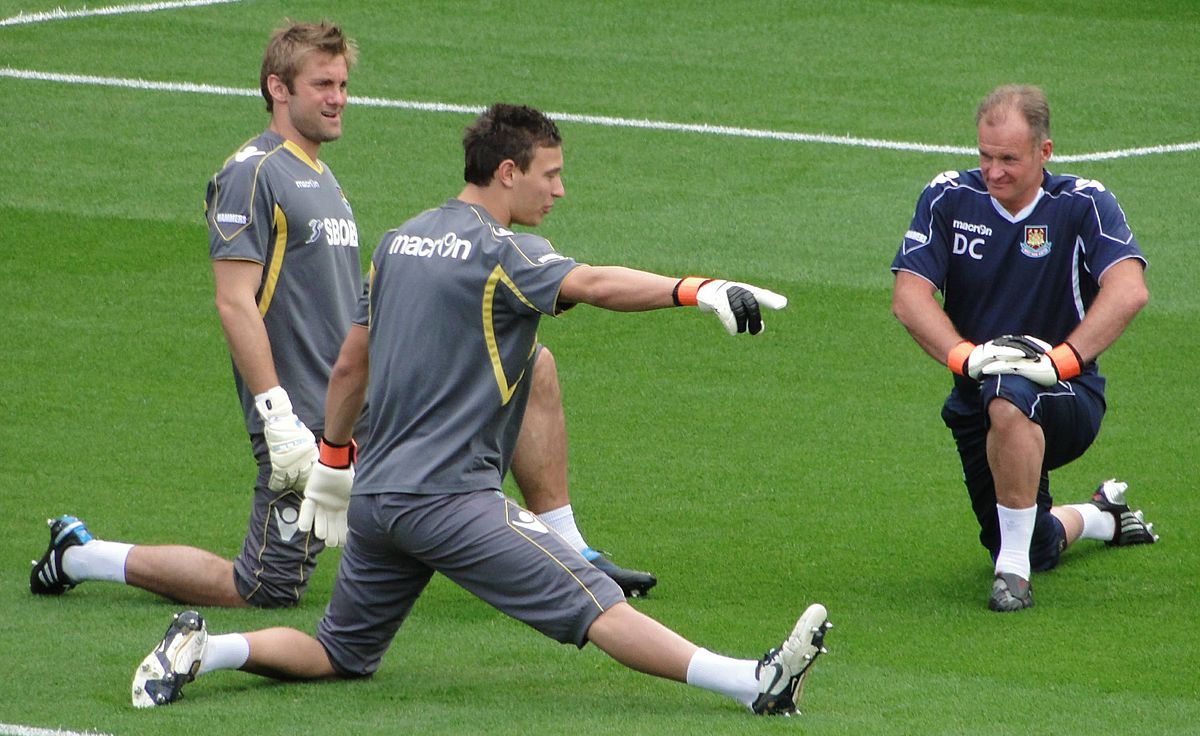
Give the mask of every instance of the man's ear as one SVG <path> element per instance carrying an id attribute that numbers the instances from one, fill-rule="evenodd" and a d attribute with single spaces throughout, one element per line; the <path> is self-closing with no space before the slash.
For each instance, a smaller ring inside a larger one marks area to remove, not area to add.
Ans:
<path id="1" fill-rule="evenodd" d="M 1047 139 L 1042 142 L 1039 152 L 1044 162 L 1049 160 L 1052 154 L 1053 144 L 1051 139 Z"/>
<path id="2" fill-rule="evenodd" d="M 506 187 L 512 187 L 516 175 L 519 170 L 515 162 L 511 159 L 505 159 L 498 165 L 495 175 L 495 179 L 502 185 Z"/>
<path id="3" fill-rule="evenodd" d="M 289 92 L 288 87 L 278 75 L 270 74 L 267 79 L 267 88 L 273 99 L 276 104 L 286 104 Z"/>

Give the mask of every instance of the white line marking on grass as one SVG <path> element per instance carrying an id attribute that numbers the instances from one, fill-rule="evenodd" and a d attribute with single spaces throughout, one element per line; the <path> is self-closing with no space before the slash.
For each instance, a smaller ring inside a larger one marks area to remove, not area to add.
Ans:
<path id="1" fill-rule="evenodd" d="M 556 112 L 546 112 L 550 117 L 560 122 L 573 122 L 610 127 L 642 129 L 795 142 L 813 143 L 925 153 L 943 153 L 974 157 L 978 154 L 977 148 L 819 134 L 799 133 L 703 124 L 691 124 Z M 0 67 L 0 76 L 29 80 L 159 91 L 210 94 L 226 96 L 258 97 L 261 93 L 256 89 L 228 87 L 194 83 L 160 82 L 145 80 L 43 72 Z M 1056 162 L 1088 162 L 1200 150 L 1200 141 L 1162 145 L 1069 155 L 1055 155 L 1052 160 Z M 348 101 L 358 106 L 469 114 L 479 114 L 485 107 L 431 102 L 424 102 L 352 96 Z"/>
<path id="2" fill-rule="evenodd" d="M 41 728 L 11 724 L 0 723 L 0 735 L 7 736 L 106 736 L 108 735 L 92 731 L 80 732 Z"/>
<path id="3" fill-rule="evenodd" d="M 1186 143 L 1142 147 L 1074 155 L 1054 155 L 1051 160 L 1062 162 L 1089 161 L 1099 161 L 1158 154 L 1185 152 L 1200 150 L 1200 140 Z"/>
<path id="4" fill-rule="evenodd" d="M 897 150 L 908 150 L 929 153 L 976 154 L 976 149 L 851 137 L 787 132 L 716 125 L 677 123 L 644 119 L 634 119 L 561 112 L 545 112 L 557 122 L 573 122 L 603 126 L 704 134 L 732 137 L 758 138 L 794 142 L 822 143 Z M 374 107 L 389 107 L 439 112 L 458 112 L 476 114 L 484 110 L 484 106 L 468 106 L 368 98 L 350 98 L 356 104 Z"/>
<path id="5" fill-rule="evenodd" d="M 256 89 L 227 87 L 202 84 L 157 82 L 139 79 L 131 79 L 55 73 L 15 69 L 4 67 L 0 69 L 0 77 L 84 85 L 128 88 L 143 90 L 213 94 L 225 96 L 240 96 L 257 97 L 262 94 Z"/>
<path id="6" fill-rule="evenodd" d="M 0 19 L 0 27 L 93 16 L 114 15 L 133 13 L 147 13 L 173 9 L 239 2 L 241 0 L 178 0 L 171 2 L 160 2 L 99 8 L 68 11 L 58 8 L 51 11 L 26 14 L 22 13 L 9 18 Z"/>

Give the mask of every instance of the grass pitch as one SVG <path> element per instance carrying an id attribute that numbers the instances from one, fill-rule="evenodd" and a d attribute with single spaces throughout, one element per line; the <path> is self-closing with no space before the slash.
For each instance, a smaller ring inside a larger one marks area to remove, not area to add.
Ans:
<path id="1" fill-rule="evenodd" d="M 0 74 L 6 106 L 0 194 L 4 370 L 0 372 L 0 598 L 1 734 L 18 727 L 113 733 L 527 733 L 533 730 L 585 734 L 757 733 L 801 729 L 807 734 L 1192 734 L 1200 718 L 1196 625 L 1198 404 L 1183 383 L 1200 358 L 1193 247 L 1195 150 L 1055 165 L 1051 169 L 1099 179 L 1116 193 L 1150 262 L 1151 304 L 1101 362 L 1110 380 L 1108 418 L 1094 448 L 1052 478 L 1058 499 L 1083 500 L 1100 479 L 1119 474 L 1164 537 L 1157 547 L 1114 550 L 1081 541 L 1058 570 L 1035 578 L 1036 607 L 1008 617 L 985 610 L 991 565 L 978 545 L 951 441 L 937 414 L 950 381 L 889 316 L 890 261 L 922 186 L 938 171 L 974 166 L 973 156 L 564 122 L 567 195 L 540 231 L 577 260 L 744 279 L 786 293 L 792 302 L 757 340 L 728 339 L 713 319 L 681 311 L 625 316 L 581 308 L 543 325 L 542 338 L 557 354 L 570 432 L 572 493 L 583 534 L 620 561 L 654 570 L 662 582 L 638 607 L 712 650 L 751 658 L 779 642 L 809 600 L 825 602 L 835 625 L 796 722 L 753 719 L 717 696 L 628 673 L 595 650 L 559 647 L 437 579 L 370 681 L 286 686 L 236 673 L 206 675 L 176 707 L 137 713 L 129 705 L 130 674 L 178 607 L 139 591 L 91 582 L 57 600 L 27 594 L 28 560 L 44 550 L 46 516 L 76 512 L 103 538 L 237 552 L 253 470 L 212 299 L 201 205 L 204 184 L 223 158 L 267 123 L 260 100 L 250 97 L 19 78 Z M 1058 155 L 1194 142 L 1199 13 L 1193 2 L 917 2 L 553 3 L 518 3 L 241 3 L 0 26 L 0 68 L 255 90 L 262 43 L 281 18 L 335 17 L 361 45 L 352 95 L 480 107 L 501 98 L 564 113 L 973 147 L 972 109 L 988 88 L 1008 80 L 1040 83 L 1050 96 Z M 358 105 L 347 110 L 345 138 L 322 149 L 355 207 L 364 242 L 460 189 L 460 131 L 471 115 Z M 311 631 L 329 593 L 337 552 L 321 563 L 307 599 L 293 611 L 204 611 L 214 632 L 287 624 Z M 0 18 L 55 5 L 0 0 Z"/>

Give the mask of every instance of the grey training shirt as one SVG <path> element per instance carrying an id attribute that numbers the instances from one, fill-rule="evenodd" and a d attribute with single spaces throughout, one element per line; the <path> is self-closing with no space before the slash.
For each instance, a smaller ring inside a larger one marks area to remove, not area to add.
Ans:
<path id="1" fill-rule="evenodd" d="M 289 393 L 296 415 L 316 433 L 324 427 L 324 403 L 330 372 L 352 320 L 362 285 L 357 229 L 351 209 L 329 167 L 318 161 L 313 161 L 297 146 L 269 130 L 244 144 L 224 165 L 208 184 L 205 206 L 211 259 L 248 260 L 264 266 L 256 299 L 266 327 L 280 384 Z M 253 396 L 234 367 L 235 380 L 249 433 L 262 433 L 262 423 L 254 407 Z"/>
<path id="2" fill-rule="evenodd" d="M 429 494 L 499 489 L 513 452 L 503 438 L 508 422 L 521 422 L 540 316 L 554 314 L 561 282 L 577 263 L 557 253 L 546 239 L 527 233 L 515 233 L 497 224 L 483 208 L 453 198 L 440 207 L 426 211 L 384 236 L 374 252 L 370 296 L 369 440 L 363 448 L 352 493 L 363 495 L 395 492 Z"/>

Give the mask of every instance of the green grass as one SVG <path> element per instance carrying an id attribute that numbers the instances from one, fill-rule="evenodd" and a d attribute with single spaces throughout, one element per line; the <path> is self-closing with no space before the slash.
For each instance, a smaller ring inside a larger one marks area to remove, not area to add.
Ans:
<path id="1" fill-rule="evenodd" d="M 825 602 L 835 623 L 828 656 L 808 684 L 801 722 L 755 720 L 714 695 L 628 673 L 594 649 L 560 648 L 439 579 L 422 599 L 372 680 L 285 686 L 233 672 L 206 675 L 177 707 L 137 713 L 128 704 L 131 669 L 160 635 L 176 606 L 139 591 L 90 582 L 60 599 L 32 599 L 26 588 L 27 562 L 44 548 L 43 518 L 70 510 L 106 539 L 198 545 L 230 557 L 239 547 L 253 471 L 213 303 L 201 206 L 204 183 L 225 156 L 267 122 L 260 100 L 85 86 L 0 78 L 7 113 L 0 171 L 0 305 L 6 317 L 0 385 L 0 662 L 0 724 L 133 734 L 349 732 L 655 734 L 693 733 L 920 734 L 1193 734 L 1200 715 L 1195 616 L 1200 505 L 1195 493 L 1200 407 L 1184 382 L 1200 356 L 1193 248 L 1195 152 L 1051 166 L 1100 180 L 1116 192 L 1150 261 L 1151 304 L 1101 362 L 1110 380 L 1109 415 L 1092 451 L 1053 476 L 1059 499 L 1081 499 L 1099 479 L 1119 473 L 1164 536 L 1159 547 L 1116 550 L 1082 542 L 1035 584 L 1038 606 L 1017 616 L 996 616 L 983 608 L 991 568 L 978 544 L 950 439 L 937 414 L 949 382 L 889 315 L 889 264 L 922 186 L 938 171 L 974 165 L 971 158 L 564 123 L 567 196 L 540 230 L 565 253 L 588 263 L 620 263 L 673 274 L 722 274 L 772 287 L 792 299 L 759 339 L 728 339 L 712 319 L 681 311 L 624 316 L 582 308 L 543 324 L 541 336 L 557 355 L 571 441 L 571 485 L 583 533 L 621 561 L 654 569 L 662 583 L 638 607 L 712 650 L 750 658 L 776 643 L 808 600 Z M 972 146 L 971 114 L 979 96 L 1001 81 L 1036 81 L 1051 94 L 1056 152 L 1067 154 L 1194 141 L 1198 8 L 1193 2 L 778 2 L 530 2 L 255 3 L 0 27 L 0 67 L 254 88 L 263 40 L 280 18 L 335 14 L 363 49 L 351 83 L 353 95 L 477 105 L 505 98 L 555 111 Z M 359 107 L 347 112 L 347 137 L 321 150 L 354 204 L 364 242 L 459 190 L 461 115 Z M 309 596 L 293 611 L 205 611 L 214 632 L 285 624 L 312 631 L 332 585 L 336 552 L 319 566 Z M 0 18 L 56 6 L 0 0 Z"/>

